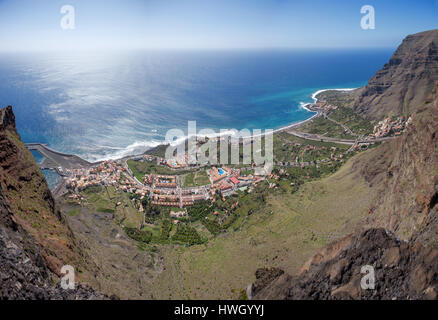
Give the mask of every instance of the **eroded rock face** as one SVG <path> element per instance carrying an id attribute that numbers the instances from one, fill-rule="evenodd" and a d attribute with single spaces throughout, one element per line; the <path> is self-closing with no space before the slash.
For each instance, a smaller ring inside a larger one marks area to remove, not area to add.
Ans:
<path id="1" fill-rule="evenodd" d="M 30 153 L 22 142 L 15 126 L 15 117 L 11 106 L 0 109 L 0 185 L 3 196 L 8 202 L 10 207 L 9 219 L 32 235 L 42 249 L 42 254 L 52 272 L 59 274 L 61 267 L 66 264 L 77 265 L 82 260 L 80 250 L 75 244 L 74 236 L 64 222 L 61 213 L 56 207 L 55 201 L 49 189 L 44 176 Z"/>
<path id="2" fill-rule="evenodd" d="M 379 196 L 375 200 L 369 218 L 369 227 L 384 227 L 394 232 L 401 238 L 408 239 L 416 232 L 424 228 L 430 211 L 437 204 L 438 194 L 436 187 L 438 183 L 438 82 L 437 82 L 428 103 L 420 107 L 413 116 L 413 122 L 405 134 L 394 141 L 383 144 L 371 152 L 367 158 L 358 158 L 353 166 L 374 187 L 378 189 Z"/>
<path id="3" fill-rule="evenodd" d="M 266 281 L 253 292 L 253 299 L 438 299 L 438 293 L 438 80 L 438 29 L 407 37 L 387 65 L 375 75 L 362 91 L 355 109 L 371 118 L 380 119 L 384 116 L 397 115 L 413 115 L 413 121 L 405 134 L 395 140 L 383 144 L 356 158 L 353 167 L 357 174 L 364 176 L 372 188 L 376 188 L 378 194 L 363 226 L 365 230 L 328 245 L 311 258 L 304 266 L 299 274 L 294 276 L 284 274 L 270 281 Z M 371 266 L 375 272 L 376 286 L 374 290 L 364 290 L 361 285 L 361 268 L 365 266 Z"/>
<path id="4" fill-rule="evenodd" d="M 278 268 L 261 268 L 256 271 L 256 281 L 251 287 L 251 291 L 250 296 L 252 296 L 256 295 L 272 282 L 284 274 L 284 271 Z"/>
<path id="5" fill-rule="evenodd" d="M 108 299 L 108 297 L 96 291 L 89 287 L 78 284 L 74 290 L 65 290 L 61 288 L 59 284 L 52 286 L 52 278 L 38 247 L 28 242 L 26 250 L 33 249 L 27 253 L 22 245 L 25 240 L 19 237 L 11 235 L 2 227 L 0 227 L 0 300 L 96 300 Z"/>
<path id="6" fill-rule="evenodd" d="M 367 227 L 371 228 L 330 244 L 321 250 L 310 259 L 296 276 L 283 275 L 264 283 L 263 289 L 259 286 L 253 296 L 254 299 L 436 299 L 438 295 L 438 134 L 438 84 L 429 103 L 417 109 L 412 127 L 399 139 L 386 143 L 371 151 L 365 159 L 359 157 L 353 167 L 366 178 L 369 183 L 379 189 L 379 194 L 369 214 Z M 364 290 L 361 286 L 361 268 L 367 265 L 372 266 L 375 272 L 376 286 L 375 290 Z M 376 227 L 384 225 L 385 229 Z"/>
<path id="7" fill-rule="evenodd" d="M 399 115 L 403 115 L 407 116 L 415 112 L 420 105 L 429 97 L 433 88 L 434 82 L 438 80 L 438 30 L 433 30 L 420 33 L 406 37 L 387 64 L 380 70 L 375 75 L 368 83 L 362 91 L 355 103 L 355 110 L 360 113 L 371 119 L 382 120 L 383 116 Z"/>
<path id="8" fill-rule="evenodd" d="M 49 269 L 43 256 L 41 249 L 35 242 L 32 236 L 25 231 L 21 226 L 13 221 L 11 209 L 0 188 L 0 300 L 22 300 L 27 299 L 38 300 L 54 300 L 102 299 L 108 299 L 108 297 L 96 291 L 89 287 L 78 284 L 74 290 L 65 290 L 60 287 L 59 282 Z M 52 281 L 58 282 L 54 287 Z"/>
<path id="9" fill-rule="evenodd" d="M 427 248 L 415 241 L 411 242 L 400 241 L 395 235 L 384 229 L 370 229 L 352 237 L 339 254 L 329 259 L 324 259 L 322 263 L 310 264 L 309 269 L 294 277 L 283 275 L 272 281 L 254 295 L 253 299 L 326 299 L 330 300 L 345 299 L 382 299 L 386 300 L 401 299 L 436 299 L 438 290 L 438 248 Z M 361 273 L 362 266 L 372 266 L 375 273 L 375 289 L 363 289 L 361 285 L 361 279 L 369 272 Z"/>
<path id="10" fill-rule="evenodd" d="M 55 275 L 60 273 L 61 266 L 67 264 L 78 266 L 76 262 L 84 258 L 80 250 L 76 247 L 73 235 L 69 229 L 64 223 L 60 213 L 56 208 L 55 203 L 44 177 L 32 156 L 21 141 L 15 126 L 15 117 L 11 107 L 0 109 L 0 300 L 33 299 L 105 299 L 109 298 L 87 286 L 78 284 L 74 290 L 65 290 L 52 283 L 59 283 L 59 278 Z"/>

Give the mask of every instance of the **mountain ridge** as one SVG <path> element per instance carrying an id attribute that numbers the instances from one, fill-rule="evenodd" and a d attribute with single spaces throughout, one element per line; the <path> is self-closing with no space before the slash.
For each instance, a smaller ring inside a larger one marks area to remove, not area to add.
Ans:
<path id="1" fill-rule="evenodd" d="M 438 81 L 438 29 L 436 29 L 407 36 L 400 45 L 390 59 L 369 81 L 367 85 L 356 92 L 357 96 L 354 102 L 354 110 L 372 120 L 381 120 L 385 116 L 398 116 L 402 115 L 406 117 L 414 113 L 419 106 L 430 96 L 435 81 Z"/>
<path id="2" fill-rule="evenodd" d="M 408 108 L 413 118 L 412 125 L 408 127 L 406 133 L 392 141 L 387 142 L 352 159 L 353 167 L 357 174 L 363 176 L 370 185 L 379 192 L 360 230 L 323 248 L 310 259 L 306 263 L 297 275 L 279 274 L 278 270 L 258 272 L 257 280 L 248 292 L 253 299 L 438 299 L 438 293 L 438 197 L 438 80 L 438 69 L 432 69 L 426 89 L 419 91 L 419 98 L 409 100 L 418 104 Z M 425 48 L 425 40 L 433 39 L 433 51 L 429 45 L 430 60 L 427 56 L 419 59 L 418 68 L 423 69 L 425 61 L 438 61 L 435 49 L 435 40 L 438 35 L 438 29 L 407 37 L 390 61 L 369 83 L 361 92 L 370 92 L 381 74 L 386 75 L 393 66 L 410 65 L 413 56 L 401 57 L 407 46 L 411 50 L 415 50 L 415 40 L 419 41 L 419 53 Z M 366 108 L 358 110 L 370 115 L 376 108 L 383 107 L 373 116 L 389 116 L 403 111 L 400 104 L 393 104 L 393 111 L 388 111 L 386 105 L 381 101 L 387 101 L 388 92 L 399 92 L 398 85 L 407 79 L 403 77 L 394 88 L 390 86 L 374 92 L 370 95 L 362 93 L 362 97 L 373 96 Z M 360 282 L 363 276 L 360 268 L 370 264 L 376 272 L 376 290 L 365 290 L 361 288 Z M 406 88 L 416 87 L 419 82 L 408 73 L 407 78 L 414 82 L 406 84 Z"/>

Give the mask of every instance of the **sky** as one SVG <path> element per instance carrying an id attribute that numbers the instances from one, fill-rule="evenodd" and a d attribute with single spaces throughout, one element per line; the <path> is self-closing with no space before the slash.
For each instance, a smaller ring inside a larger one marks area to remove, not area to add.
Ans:
<path id="1" fill-rule="evenodd" d="M 438 28 L 438 0 L 307 0 L 303 1 L 285 0 L 0 0 L 0 51 L 35 51 L 113 49 L 235 49 L 304 48 L 367 48 L 378 47 L 395 48 L 406 35 L 432 29 Z M 372 5 L 375 11 L 375 30 L 365 30 L 361 29 L 361 8 L 365 5 Z M 63 5 L 72 5 L 75 10 L 75 28 L 66 30 L 61 27 L 61 21 L 65 15 L 60 12 Z"/>

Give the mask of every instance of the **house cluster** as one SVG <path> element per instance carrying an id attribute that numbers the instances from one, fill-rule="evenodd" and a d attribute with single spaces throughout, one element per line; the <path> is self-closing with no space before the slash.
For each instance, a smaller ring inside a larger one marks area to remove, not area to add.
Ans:
<path id="1" fill-rule="evenodd" d="M 240 169 L 231 169 L 227 167 L 218 168 L 214 167 L 208 171 L 209 176 L 212 183 L 210 191 L 212 195 L 216 194 L 218 192 L 224 197 L 229 195 L 233 193 L 238 190 L 244 191 L 250 186 L 256 183 L 256 182 L 259 177 L 255 177 L 251 174 L 247 176 L 240 176 Z"/>
<path id="2" fill-rule="evenodd" d="M 118 189 L 126 192 L 140 195 L 143 198 L 149 193 L 149 188 L 145 186 L 139 186 L 126 172 L 126 170 L 120 162 L 108 160 L 101 163 L 96 167 L 92 167 L 87 169 L 77 169 L 71 170 L 69 176 L 66 180 L 66 188 L 73 192 L 72 199 L 76 199 L 75 194 L 86 189 L 87 187 L 96 186 L 114 186 Z"/>
<path id="3" fill-rule="evenodd" d="M 121 161 L 115 161 L 109 160 L 101 163 L 97 166 L 86 169 L 76 169 L 71 171 L 68 179 L 66 179 L 66 187 L 71 190 L 76 194 L 91 186 L 113 186 L 122 191 L 138 195 L 140 199 L 150 197 L 151 203 L 155 205 L 177 207 L 181 208 L 193 205 L 197 202 L 201 201 L 214 199 L 214 197 L 218 192 L 224 197 L 229 195 L 239 190 L 243 191 L 249 188 L 251 189 L 264 179 L 263 177 L 248 175 L 241 175 L 240 169 L 232 169 L 224 166 L 219 168 L 215 167 L 211 168 L 208 173 L 211 184 L 207 186 L 194 187 L 190 188 L 180 188 L 177 175 L 156 175 L 150 174 L 144 176 L 142 183 L 135 181 L 128 169 L 124 167 Z M 150 156 L 141 156 L 135 161 L 153 161 L 158 158 Z M 143 211 L 141 204 L 139 210 Z"/>
<path id="4" fill-rule="evenodd" d="M 181 206 L 179 194 L 174 193 L 170 191 L 167 191 L 167 193 L 154 189 L 154 192 L 152 196 L 152 204 L 157 205 L 164 206 L 179 207 Z"/>
<path id="5" fill-rule="evenodd" d="M 339 109 L 338 108 L 338 107 L 334 105 L 327 103 L 327 101 L 323 100 L 322 100 L 308 106 L 308 110 L 309 109 L 313 111 L 317 111 L 325 113 L 327 113 L 330 111 Z"/>
<path id="6" fill-rule="evenodd" d="M 225 179 L 231 175 L 232 175 L 233 171 L 229 168 L 224 166 L 221 168 L 214 167 L 209 170 L 208 169 L 208 174 L 213 185 Z"/>
<path id="7" fill-rule="evenodd" d="M 187 156 L 171 159 L 165 159 L 163 158 L 150 155 L 143 155 L 136 157 L 132 158 L 132 160 L 136 161 L 145 162 L 143 161 L 151 162 L 155 161 L 160 165 L 166 166 L 173 169 L 184 169 L 188 167 L 188 163 Z"/>
<path id="8" fill-rule="evenodd" d="M 146 175 L 143 182 L 148 189 L 153 188 L 151 198 L 152 204 L 164 206 L 181 207 L 185 207 L 193 205 L 196 202 L 209 199 L 209 187 L 196 187 L 183 189 L 178 186 L 177 176 L 159 175 L 154 175 Z"/>
<path id="9" fill-rule="evenodd" d="M 408 125 L 409 126 L 412 122 L 412 117 L 409 117 L 407 121 L 406 118 L 402 116 L 395 119 L 396 120 L 391 120 L 391 118 L 386 118 L 378 123 L 374 128 L 373 132 L 372 137 L 379 138 L 394 135 L 396 136 L 401 135 Z"/>
<path id="10" fill-rule="evenodd" d="M 183 208 L 184 207 L 192 205 L 197 202 L 211 199 L 210 196 L 210 188 L 208 187 L 194 187 L 196 188 L 182 189 L 181 194 L 181 199 Z"/>
<path id="11" fill-rule="evenodd" d="M 125 168 L 118 163 L 114 161 L 105 161 L 96 167 L 92 167 L 87 169 L 77 169 L 71 170 L 71 175 L 66 181 L 66 188 L 74 190 L 81 191 L 88 187 L 93 186 L 106 185 L 116 185 L 121 179 L 122 175 L 125 171 Z"/>
<path id="12" fill-rule="evenodd" d="M 186 153 L 184 156 L 166 160 L 164 159 L 160 159 L 161 163 L 173 169 L 183 169 L 187 167 L 188 167 L 188 156 Z"/>
<path id="13" fill-rule="evenodd" d="M 154 177 L 154 183 L 156 187 L 167 188 L 177 188 L 178 184 L 177 183 L 177 178 L 176 176 L 156 175 Z"/>

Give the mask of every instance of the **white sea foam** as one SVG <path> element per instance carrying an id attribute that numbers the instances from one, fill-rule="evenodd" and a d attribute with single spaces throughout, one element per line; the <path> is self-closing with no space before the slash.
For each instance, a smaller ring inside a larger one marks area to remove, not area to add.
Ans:
<path id="1" fill-rule="evenodd" d="M 183 136 L 173 141 L 136 141 L 124 148 L 117 147 L 101 146 L 102 148 L 116 150 L 117 151 L 104 155 L 90 155 L 86 158 L 91 161 L 102 161 L 110 159 L 120 159 L 129 156 L 138 155 L 158 146 L 170 144 L 172 146 L 176 146 L 193 137 L 201 137 L 212 138 L 224 136 L 232 136 L 236 134 L 236 131 L 232 129 L 227 129 L 216 133 L 208 134 L 199 134 L 187 136 Z M 299 107 L 315 114 L 308 119 L 277 129 L 272 131 L 273 133 L 297 126 L 310 120 L 317 116 L 317 112 L 310 110 L 307 106 L 313 103 L 300 102 Z M 312 95 L 312 99 L 316 104 L 317 100 L 317 96 L 321 93 L 327 91 L 352 91 L 358 88 L 345 88 L 341 89 L 324 89 L 316 91 Z M 253 138 L 264 135 L 264 133 L 261 134 L 248 136 L 242 138 Z"/>
<path id="2" fill-rule="evenodd" d="M 308 106 L 312 103 L 308 103 L 300 102 L 299 106 L 300 108 L 305 110 L 309 112 L 314 112 L 312 111 L 306 106 Z"/>
<path id="3" fill-rule="evenodd" d="M 100 154 L 89 154 L 87 157 L 89 161 L 97 162 L 112 159 L 120 159 L 129 156 L 141 154 L 153 148 L 163 144 L 163 142 L 153 141 L 136 141 L 124 148 L 111 147 L 111 149 L 116 151 L 108 153 L 104 155 Z M 102 145 L 102 148 L 109 149 L 108 147 Z"/>
<path id="4" fill-rule="evenodd" d="M 132 156 L 142 154 L 147 151 L 153 148 L 157 147 L 161 145 L 167 145 L 176 146 L 182 143 L 188 139 L 192 137 L 204 137 L 211 138 L 223 136 L 229 136 L 235 133 L 233 130 L 228 130 L 213 134 L 204 134 L 206 135 L 199 134 L 187 136 L 183 136 L 173 141 L 136 141 L 126 147 L 120 147 L 100 146 L 97 148 L 116 150 L 113 152 L 109 152 L 104 155 L 100 154 L 89 154 L 86 156 L 87 160 L 94 162 L 104 161 L 111 159 L 120 159 L 128 156 Z"/>
<path id="5" fill-rule="evenodd" d="M 314 101 L 315 104 L 317 100 L 316 96 L 317 97 L 320 93 L 327 91 L 352 91 L 358 89 L 356 88 L 345 88 L 343 89 L 324 89 L 316 91 L 312 96 L 312 98 Z"/>
<path id="6" fill-rule="evenodd" d="M 341 89 L 325 89 L 319 90 L 313 93 L 312 96 L 313 104 L 317 102 L 317 98 L 316 98 L 319 94 L 324 92 L 327 91 L 352 91 L 358 89 L 356 88 L 345 88 Z M 314 112 L 307 107 L 312 104 L 312 103 L 310 103 L 300 102 L 299 108 L 300 106 L 300 108 L 310 112 Z"/>

